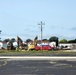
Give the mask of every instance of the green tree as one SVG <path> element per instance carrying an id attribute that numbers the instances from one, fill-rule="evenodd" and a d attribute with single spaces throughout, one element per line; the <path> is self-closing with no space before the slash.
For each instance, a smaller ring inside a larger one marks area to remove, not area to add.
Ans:
<path id="1" fill-rule="evenodd" d="M 72 40 L 69 40 L 68 43 L 76 43 L 76 39 Z"/>
<path id="2" fill-rule="evenodd" d="M 33 40 L 30 39 L 27 39 L 26 41 L 27 43 Z"/>
<path id="3" fill-rule="evenodd" d="M 15 38 L 12 38 L 11 40 L 12 42 L 16 42 Z"/>
<path id="4" fill-rule="evenodd" d="M 54 36 L 53 36 L 49 38 L 49 41 L 51 42 L 55 41 L 53 42 L 56 42 L 56 46 L 58 46 L 58 37 Z"/>
<path id="5" fill-rule="evenodd" d="M 60 39 L 60 43 L 67 43 L 67 40 L 66 39 L 62 39 L 61 41 Z"/>
<path id="6" fill-rule="evenodd" d="M 49 41 L 47 39 L 43 39 L 42 41 Z"/>
<path id="7" fill-rule="evenodd" d="M 4 42 L 9 42 L 11 40 L 9 39 L 5 39 Z"/>

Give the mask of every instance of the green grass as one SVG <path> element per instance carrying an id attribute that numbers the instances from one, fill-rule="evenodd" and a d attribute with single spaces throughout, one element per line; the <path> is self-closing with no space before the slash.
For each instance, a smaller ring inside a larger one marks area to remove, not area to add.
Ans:
<path id="1" fill-rule="evenodd" d="M 41 51 L 42 50 L 36 51 L 37 50 L 30 51 L 32 50 L 27 51 L 29 50 L 22 50 L 24 51 L 20 50 L 16 51 L 18 50 L 0 50 L 0 54 L 1 56 L 4 55 L 8 55 L 9 56 L 14 55 L 18 55 L 31 56 L 41 56 L 54 55 L 60 55 L 58 54 L 63 55 L 67 55 L 68 54 L 70 56 L 76 56 L 76 52 L 70 52 L 63 50 L 57 50 L 59 51 L 55 50 L 57 51 L 52 50 L 52 51 L 45 50 Z"/>
<path id="2" fill-rule="evenodd" d="M 16 51 L 18 50 L 0 50 L 0 54 L 4 53 L 9 54 L 17 53 L 21 54 L 19 53 L 23 54 L 21 53 L 25 54 L 26 53 L 31 54 L 35 53 L 33 54 L 67 54 L 68 52 L 68 54 L 72 53 L 76 54 L 76 52 L 70 52 L 62 50 L 55 50 L 57 51 L 51 50 L 53 51 L 44 50 L 40 51 L 42 50 L 35 51 L 37 50 L 30 51 L 32 50 L 27 51 L 29 50 L 22 50 L 24 51 L 20 50 Z"/>

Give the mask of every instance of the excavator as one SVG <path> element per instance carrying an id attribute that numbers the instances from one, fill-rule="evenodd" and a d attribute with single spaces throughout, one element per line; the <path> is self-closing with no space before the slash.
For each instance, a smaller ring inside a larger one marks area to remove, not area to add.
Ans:
<path id="1" fill-rule="evenodd" d="M 35 48 L 37 45 L 38 36 L 36 36 L 33 42 L 29 44 L 28 42 L 28 50 L 35 50 Z"/>
<path id="2" fill-rule="evenodd" d="M 15 50 L 17 48 L 13 46 L 13 42 L 10 40 L 7 44 L 7 50 Z M 17 40 L 16 41 L 19 49 L 22 49 L 23 45 L 23 42 L 21 38 L 17 36 Z"/>
<path id="3" fill-rule="evenodd" d="M 22 49 L 29 50 L 34 50 L 37 44 L 37 41 L 38 37 L 37 35 L 32 43 L 28 43 L 27 45 L 23 44 L 23 42 L 21 38 L 17 36 L 17 40 L 18 48 L 22 50 Z"/>
<path id="4" fill-rule="evenodd" d="M 18 36 L 17 35 L 17 40 L 18 48 L 22 50 L 22 49 L 27 50 L 28 49 L 26 44 L 23 43 L 22 39 Z"/>
<path id="5" fill-rule="evenodd" d="M 17 44 L 17 47 L 18 49 L 23 50 L 34 50 L 37 45 L 38 36 L 37 35 L 32 43 L 24 44 L 22 40 L 18 35 L 16 40 Z M 7 50 L 15 50 L 17 48 L 15 47 L 13 46 L 13 42 L 11 41 L 9 41 L 7 45 Z"/>

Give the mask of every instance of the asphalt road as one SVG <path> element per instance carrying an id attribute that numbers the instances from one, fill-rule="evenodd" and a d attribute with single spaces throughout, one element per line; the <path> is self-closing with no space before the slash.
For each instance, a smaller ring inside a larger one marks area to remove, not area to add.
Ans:
<path id="1" fill-rule="evenodd" d="M 46 60 L 32 60 L 20 59 L 16 58 L 18 59 L 13 59 L 9 58 L 11 59 L 0 59 L 0 66 L 1 64 L 0 69 L 0 75 L 76 75 L 76 59 L 74 60 L 52 60 L 54 59 L 51 60 L 47 59 L 49 60 L 44 59 Z"/>

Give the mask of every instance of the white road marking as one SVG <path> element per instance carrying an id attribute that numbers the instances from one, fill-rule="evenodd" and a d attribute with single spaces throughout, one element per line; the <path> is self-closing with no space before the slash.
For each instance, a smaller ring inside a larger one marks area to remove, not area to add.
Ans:
<path id="1" fill-rule="evenodd" d="M 58 56 L 0 56 L 0 58 L 8 59 L 15 60 L 65 60 L 70 61 L 68 60 L 76 61 L 76 57 L 72 57 L 66 56 L 68 57 Z"/>

